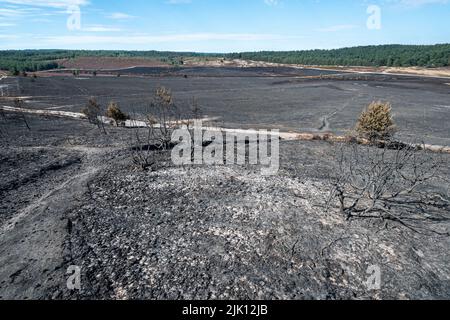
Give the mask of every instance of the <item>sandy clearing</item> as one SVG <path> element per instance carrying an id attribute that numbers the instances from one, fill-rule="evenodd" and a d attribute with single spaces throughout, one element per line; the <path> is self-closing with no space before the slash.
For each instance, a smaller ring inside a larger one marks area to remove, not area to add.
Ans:
<path id="1" fill-rule="evenodd" d="M 430 68 L 414 67 L 362 67 L 354 66 L 356 67 L 334 66 L 317 66 L 295 65 L 290 65 L 274 63 L 251 61 L 235 60 L 235 63 L 243 67 L 277 67 L 290 66 L 290 67 L 303 69 L 304 68 L 322 70 L 328 70 L 341 71 L 354 72 L 364 74 L 386 74 L 408 76 L 416 76 L 444 78 L 450 77 L 450 67 L 436 68 L 428 69 Z"/>
<path id="2" fill-rule="evenodd" d="M 88 118 L 82 113 L 71 112 L 65 111 L 59 111 L 48 109 L 43 110 L 35 109 L 18 108 L 9 106 L 0 106 L 0 110 L 6 111 L 7 112 L 32 114 L 48 116 L 54 116 L 59 117 L 70 118 L 80 120 L 85 120 Z M 138 120 L 127 120 L 124 126 L 128 128 L 143 128 L 148 127 L 147 122 Z M 102 116 L 98 118 L 105 124 L 110 124 L 113 119 L 106 117 Z M 220 119 L 217 117 L 205 117 L 200 120 L 207 122 L 216 121 Z M 182 120 L 179 122 L 184 123 L 193 122 L 192 118 L 187 120 Z M 159 127 L 156 124 L 155 127 Z"/>
<path id="3" fill-rule="evenodd" d="M 53 116 L 64 117 L 68 118 L 81 119 L 86 119 L 86 117 L 84 114 L 71 112 L 62 111 L 46 110 L 38 110 L 19 108 L 8 106 L 0 106 L 1 110 L 9 112 L 24 113 L 40 115 Z"/>
<path id="4" fill-rule="evenodd" d="M 60 109 L 69 108 L 76 107 L 76 105 L 64 105 L 62 106 L 55 106 L 46 108 L 46 110 L 56 110 Z M 35 100 L 34 102 L 36 102 Z"/>
<path id="5" fill-rule="evenodd" d="M 218 59 L 214 60 L 210 60 L 206 61 L 202 60 L 187 60 L 188 65 L 195 66 L 236 67 L 246 68 L 255 67 L 288 67 L 300 69 L 306 69 L 327 70 L 353 72 L 364 74 L 392 74 L 406 76 L 417 76 L 445 78 L 450 77 L 450 67 L 434 68 L 412 67 L 374 67 L 352 66 L 331 66 L 309 65 L 284 64 L 280 63 L 273 63 L 261 61 L 235 59 L 233 60 Z"/>
<path id="6" fill-rule="evenodd" d="M 434 69 L 418 68 L 392 68 L 382 67 L 378 68 L 364 67 L 345 67 L 339 66 L 335 67 L 331 66 L 330 67 L 324 66 L 310 66 L 311 69 L 325 70 L 342 71 L 352 72 L 360 74 L 374 74 L 406 76 L 426 77 L 431 78 L 450 78 L 450 68 L 438 68 Z"/>
<path id="7" fill-rule="evenodd" d="M 403 68 L 397 67 L 395 68 L 386 68 L 384 71 L 387 73 L 397 74 L 398 73 L 408 74 L 419 75 L 424 75 L 434 77 L 450 77 L 450 68 L 434 68 L 432 69 L 415 67 L 407 68 Z"/>

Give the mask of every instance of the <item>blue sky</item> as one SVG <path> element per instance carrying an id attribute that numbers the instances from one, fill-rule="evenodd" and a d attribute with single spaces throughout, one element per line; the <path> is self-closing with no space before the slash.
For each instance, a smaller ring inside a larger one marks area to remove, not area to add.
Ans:
<path id="1" fill-rule="evenodd" d="M 0 49 L 33 49 L 47 48 L 92 49 L 161 50 L 211 52 L 224 52 L 274 50 L 293 50 L 323 48 L 335 48 L 360 45 L 397 43 L 406 44 L 423 44 L 450 43 L 450 0 L 338 0 L 123 0 L 0 0 Z M 380 22 L 375 28 L 367 22 Z"/>

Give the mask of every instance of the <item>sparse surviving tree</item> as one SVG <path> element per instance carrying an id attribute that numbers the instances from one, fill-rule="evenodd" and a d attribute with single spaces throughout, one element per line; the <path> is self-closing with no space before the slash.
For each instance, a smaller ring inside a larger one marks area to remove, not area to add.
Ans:
<path id="1" fill-rule="evenodd" d="M 109 104 L 106 114 L 107 117 L 113 119 L 115 123 L 116 126 L 123 125 L 126 121 L 130 119 L 130 117 L 121 111 L 117 103 L 113 101 L 112 100 Z"/>
<path id="2" fill-rule="evenodd" d="M 372 102 L 365 111 L 361 114 L 356 127 L 357 132 L 361 137 L 369 139 L 370 141 L 383 140 L 388 140 L 392 137 L 395 132 L 395 124 L 392 115 L 392 108 L 390 103 L 384 103 L 379 101 L 377 102 Z"/>
<path id="3" fill-rule="evenodd" d="M 342 145 L 336 156 L 336 167 L 330 171 L 334 174 L 329 178 L 332 188 L 327 207 L 337 204 L 340 212 L 346 219 L 365 218 L 373 218 L 385 221 L 393 221 L 417 232 L 426 231 L 448 235 L 448 232 L 437 232 L 427 224 L 434 224 L 450 218 L 450 203 L 448 193 L 437 190 L 436 185 L 431 184 L 446 176 L 442 171 L 445 162 L 441 158 L 445 155 L 428 152 L 414 147 L 396 144 L 392 146 L 387 144 L 381 148 L 370 146 L 363 146 L 356 144 Z"/>
<path id="4" fill-rule="evenodd" d="M 86 105 L 81 111 L 87 118 L 90 123 L 95 125 L 105 134 L 106 134 L 106 130 L 104 126 L 104 123 L 102 119 L 101 105 L 99 104 L 95 98 L 91 97 Z"/>

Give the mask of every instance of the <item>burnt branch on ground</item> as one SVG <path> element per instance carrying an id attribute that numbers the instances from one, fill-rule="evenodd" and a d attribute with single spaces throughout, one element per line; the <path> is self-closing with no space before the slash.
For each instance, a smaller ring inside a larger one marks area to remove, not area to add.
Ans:
<path id="1" fill-rule="evenodd" d="M 23 107 L 23 100 L 18 98 L 14 100 L 14 107 L 17 109 L 22 109 Z M 19 116 L 25 125 L 28 130 L 32 130 L 31 129 L 27 120 L 24 113 L 20 113 Z"/>
<path id="2" fill-rule="evenodd" d="M 330 181 L 332 189 L 327 206 L 337 205 L 341 214 L 347 219 L 366 218 L 380 219 L 385 222 L 392 221 L 417 232 L 430 232 L 449 235 L 448 231 L 442 232 L 434 230 L 431 226 L 450 219 L 450 199 L 448 194 L 432 187 L 432 181 L 436 182 L 445 177 L 444 169 L 444 156 L 410 147 L 400 146 L 396 148 L 386 145 L 380 148 L 353 144 L 345 144 L 340 147 L 336 155 L 335 164 Z"/>

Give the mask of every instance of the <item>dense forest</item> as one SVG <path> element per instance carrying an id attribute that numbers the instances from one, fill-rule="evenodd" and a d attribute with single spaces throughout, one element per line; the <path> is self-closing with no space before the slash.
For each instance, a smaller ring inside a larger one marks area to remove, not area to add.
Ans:
<path id="1" fill-rule="evenodd" d="M 72 59 L 80 57 L 107 57 L 142 58 L 157 59 L 165 62 L 176 63 L 187 57 L 223 57 L 231 59 L 240 59 L 271 62 L 288 64 L 348 66 L 396 66 L 407 67 L 411 66 L 434 67 L 450 66 L 450 44 L 439 44 L 427 46 L 407 45 L 390 45 L 357 47 L 329 50 L 285 51 L 271 51 L 222 54 L 215 54 L 184 52 L 134 51 L 96 51 L 74 50 L 16 50 L 0 51 L 0 70 L 8 70 L 14 74 L 21 72 L 30 72 L 60 68 L 58 61 L 62 59 Z"/>
<path id="2" fill-rule="evenodd" d="M 341 49 L 275 52 L 271 51 L 261 52 L 234 53 L 227 56 L 231 58 L 238 58 L 250 60 L 290 64 L 314 65 L 353 66 L 378 66 L 401 67 L 419 66 L 424 67 L 442 67 L 450 65 L 450 44 L 441 44 L 437 45 L 422 46 L 414 45 L 392 45 L 370 46 L 346 48 Z"/>

